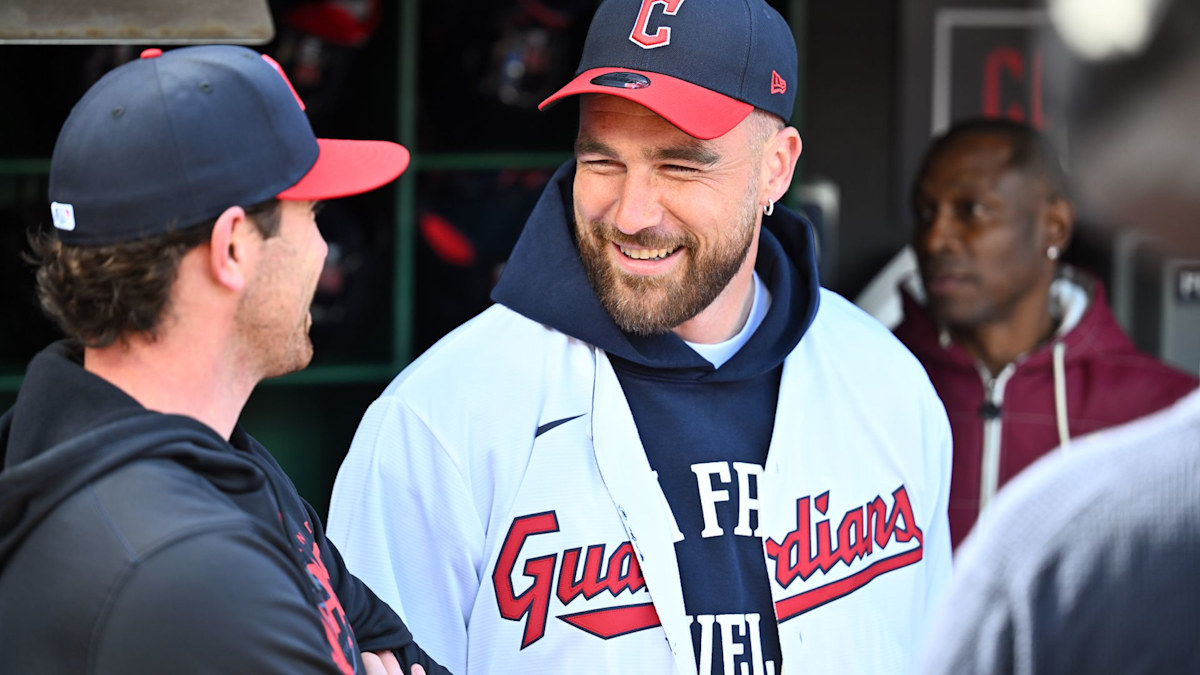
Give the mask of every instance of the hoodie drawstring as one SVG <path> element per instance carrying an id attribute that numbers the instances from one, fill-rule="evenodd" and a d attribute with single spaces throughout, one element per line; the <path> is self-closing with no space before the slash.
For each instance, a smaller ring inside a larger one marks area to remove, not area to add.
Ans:
<path id="1" fill-rule="evenodd" d="M 1065 356 L 1066 346 L 1064 342 L 1058 340 L 1053 347 L 1053 363 L 1055 406 L 1057 425 L 1060 443 L 1060 449 L 1065 449 L 1069 446 L 1070 440 L 1067 411 L 1065 368 Z"/>

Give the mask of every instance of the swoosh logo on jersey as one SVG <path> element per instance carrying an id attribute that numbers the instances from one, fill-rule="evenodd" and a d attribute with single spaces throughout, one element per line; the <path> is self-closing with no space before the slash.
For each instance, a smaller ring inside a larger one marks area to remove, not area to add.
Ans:
<path id="1" fill-rule="evenodd" d="M 635 605 L 588 611 L 559 616 L 558 618 L 593 635 L 607 639 L 662 625 L 652 603 Z"/>
<path id="2" fill-rule="evenodd" d="M 540 425 L 535 432 L 535 439 L 545 433 L 561 425 L 579 418 L 583 416 L 586 413 L 582 413 L 577 415 L 572 416 L 556 420 Z"/>

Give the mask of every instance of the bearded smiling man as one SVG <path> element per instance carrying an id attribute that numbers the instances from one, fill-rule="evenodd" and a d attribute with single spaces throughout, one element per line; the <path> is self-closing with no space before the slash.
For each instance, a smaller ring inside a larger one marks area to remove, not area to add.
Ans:
<path id="1" fill-rule="evenodd" d="M 796 81 L 796 53 L 789 26 L 761 0 L 608 0 L 596 11 L 576 78 L 542 105 L 576 96 L 581 114 L 574 159 L 559 169 L 533 211 L 493 294 L 496 304 L 436 344 L 395 380 L 365 414 L 334 487 L 329 524 L 351 569 L 405 617 L 420 645 L 454 672 L 713 673 L 845 672 L 907 673 L 933 602 L 949 575 L 948 498 L 950 434 L 944 411 L 919 363 L 881 326 L 818 284 L 812 234 L 790 258 L 771 229 L 811 230 L 779 202 L 788 188 L 802 147 L 799 132 L 788 125 Z"/>
<path id="2" fill-rule="evenodd" d="M 761 161 L 765 144 L 783 127 L 780 120 L 760 111 L 751 114 L 745 127 L 703 146 L 646 108 L 617 97 L 586 95 L 576 152 L 581 170 L 576 174 L 574 203 L 577 241 L 587 277 L 612 318 L 626 332 L 646 335 L 674 330 L 687 341 L 703 342 L 703 324 L 692 319 L 715 303 L 711 314 L 721 313 L 727 306 L 743 322 L 749 310 L 748 293 L 754 257 L 747 254 L 757 242 L 759 176 L 751 169 L 758 163 L 744 161 L 744 148 L 751 147 L 753 159 Z M 625 190 L 652 189 L 651 165 L 673 159 L 706 168 L 707 180 L 684 180 L 690 167 L 683 165 L 674 168 L 677 186 L 663 207 L 679 216 L 683 227 L 675 233 L 660 225 L 660 213 L 639 206 L 648 203 L 646 196 Z M 639 131 L 624 138 L 632 155 L 647 147 L 665 148 L 648 159 L 642 176 L 628 170 L 628 161 L 618 164 L 607 160 L 619 152 L 596 138 L 609 122 L 631 120 Z M 744 195 L 735 194 L 740 181 L 750 181 Z M 793 128 L 788 135 L 799 151 L 800 139 Z M 625 204 L 625 212 L 614 212 L 617 200 Z"/>

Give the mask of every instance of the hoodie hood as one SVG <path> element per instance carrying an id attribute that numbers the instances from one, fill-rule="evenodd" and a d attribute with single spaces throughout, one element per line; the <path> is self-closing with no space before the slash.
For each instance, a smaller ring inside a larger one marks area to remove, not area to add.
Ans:
<path id="1" fill-rule="evenodd" d="M 1108 306 L 1103 283 L 1092 275 L 1072 267 L 1063 266 L 1058 277 L 1051 285 L 1051 305 L 1060 325 L 1051 339 L 1028 353 L 1020 360 L 1023 366 L 1050 366 L 1054 344 L 1064 344 L 1066 362 L 1072 362 L 1135 353 L 1137 348 L 1119 327 Z M 900 291 L 905 319 L 894 333 L 923 361 L 948 365 L 952 364 L 977 369 L 974 360 L 965 349 L 948 339 L 948 335 L 934 320 L 927 307 L 923 289 L 915 277 L 900 284 Z"/>
<path id="2" fill-rule="evenodd" d="M 256 465 L 241 457 L 215 431 L 191 417 L 150 412 L 118 388 L 82 368 L 82 349 L 69 341 L 52 344 L 31 361 L 15 405 L 0 420 L 0 569 L 23 538 L 53 509 L 90 482 L 133 461 L 146 458 L 169 458 L 189 467 L 229 494 L 256 491 L 266 479 Z M 234 435 L 234 442 L 253 442 L 239 428 Z M 70 398 L 64 398 L 63 391 L 71 392 Z"/>
<path id="3" fill-rule="evenodd" d="M 816 250 L 811 226 L 799 216 L 778 204 L 772 216 L 764 216 L 755 270 L 771 293 L 771 306 L 761 325 L 737 354 L 717 369 L 671 332 L 647 336 L 627 334 L 616 325 L 594 293 L 580 259 L 574 236 L 572 189 L 575 165 L 571 160 L 557 170 L 531 213 L 492 295 L 493 300 L 533 320 L 604 350 L 627 368 L 652 370 L 660 376 L 691 380 L 730 381 L 758 375 L 778 365 L 796 345 L 816 315 L 819 297 Z"/>

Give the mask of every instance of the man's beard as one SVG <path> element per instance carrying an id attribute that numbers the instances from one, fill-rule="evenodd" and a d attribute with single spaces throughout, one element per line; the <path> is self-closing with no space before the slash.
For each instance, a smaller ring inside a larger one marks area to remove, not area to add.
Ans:
<path id="1" fill-rule="evenodd" d="M 741 267 L 749 252 L 757 222 L 757 205 L 749 199 L 730 237 L 721 239 L 708 250 L 698 251 L 696 238 L 686 231 L 675 235 L 666 235 L 654 228 L 627 235 L 608 223 L 594 222 L 577 228 L 580 256 L 590 282 L 597 296 L 616 324 L 627 333 L 646 335 L 666 333 L 698 315 L 714 301 Z M 650 277 L 627 274 L 608 259 L 609 249 L 615 243 L 655 249 L 685 247 L 679 254 L 687 257 L 667 275 Z"/>
<path id="2" fill-rule="evenodd" d="M 301 309 L 292 306 L 291 299 L 263 292 L 261 288 L 248 292 L 239 302 L 236 317 L 242 342 L 244 365 L 254 369 L 259 379 L 275 377 L 304 369 L 312 361 L 313 347 L 309 333 L 311 328 L 309 314 Z M 296 283 L 290 279 L 281 279 L 277 277 L 271 283 Z M 269 282 L 260 278 L 254 282 L 261 285 Z"/>

